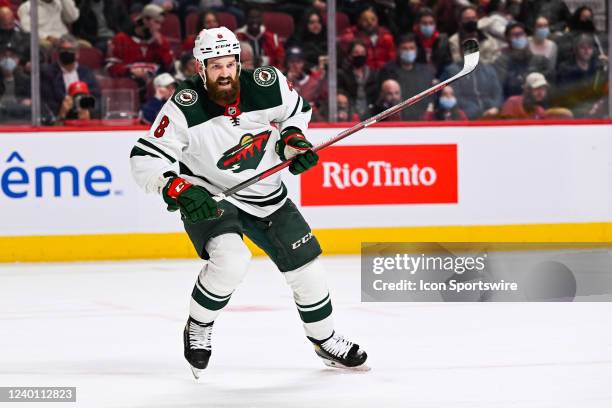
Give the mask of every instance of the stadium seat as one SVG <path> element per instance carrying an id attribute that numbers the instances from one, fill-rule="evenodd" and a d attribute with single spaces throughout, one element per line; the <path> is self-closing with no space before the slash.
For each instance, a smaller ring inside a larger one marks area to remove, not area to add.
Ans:
<path id="1" fill-rule="evenodd" d="M 180 41 L 182 37 L 181 32 L 180 21 L 177 15 L 170 13 L 166 13 L 161 27 L 161 31 L 168 39 L 172 39 Z"/>
<path id="2" fill-rule="evenodd" d="M 98 81 L 101 89 L 102 105 L 102 119 L 126 119 L 136 117 L 139 109 L 138 87 L 135 81 L 129 78 L 118 78 L 98 77 Z"/>
<path id="3" fill-rule="evenodd" d="M 286 13 L 280 12 L 272 12 L 268 11 L 263 13 L 263 23 L 266 28 L 280 37 L 281 41 L 284 41 L 292 35 L 294 31 L 294 22 L 292 16 Z"/>
<path id="4" fill-rule="evenodd" d="M 346 28 L 350 26 L 350 20 L 347 14 L 346 14 L 342 12 L 337 12 L 336 15 L 336 31 L 337 35 L 340 35 Z M 326 26 L 327 24 L 327 15 L 323 13 L 323 20 L 325 24 Z"/>
<path id="5" fill-rule="evenodd" d="M 192 12 L 187 15 L 185 22 L 186 36 L 188 36 L 194 34 L 197 28 L 198 13 L 196 12 Z"/>
<path id="6" fill-rule="evenodd" d="M 229 30 L 234 31 L 238 28 L 237 26 L 237 22 L 236 18 L 233 14 L 226 12 L 215 12 L 216 15 L 219 21 L 219 24 L 228 28 Z"/>
<path id="7" fill-rule="evenodd" d="M 89 48 L 80 47 L 79 50 L 79 55 L 78 59 L 79 63 L 95 71 L 99 70 L 103 67 L 104 61 L 104 57 L 102 52 L 98 49 L 93 47 Z"/>
<path id="8" fill-rule="evenodd" d="M 336 33 L 339 34 L 343 32 L 346 28 L 350 26 L 350 20 L 347 14 L 346 14 L 342 12 L 337 12 L 336 15 Z"/>

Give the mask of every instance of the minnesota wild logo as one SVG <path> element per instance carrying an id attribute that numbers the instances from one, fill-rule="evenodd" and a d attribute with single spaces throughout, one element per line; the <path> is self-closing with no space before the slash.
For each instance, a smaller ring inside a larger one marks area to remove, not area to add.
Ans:
<path id="1" fill-rule="evenodd" d="M 254 71 L 253 76 L 254 79 L 257 84 L 263 87 L 267 87 L 272 85 L 276 81 L 277 77 L 276 73 L 273 68 L 267 67 L 259 67 Z"/>
<path id="2" fill-rule="evenodd" d="M 256 169 L 262 159 L 265 152 L 265 148 L 272 130 L 267 130 L 256 135 L 246 134 L 241 137 L 239 144 L 226 151 L 217 163 L 217 167 L 222 170 L 231 170 L 236 173 L 249 169 Z"/>

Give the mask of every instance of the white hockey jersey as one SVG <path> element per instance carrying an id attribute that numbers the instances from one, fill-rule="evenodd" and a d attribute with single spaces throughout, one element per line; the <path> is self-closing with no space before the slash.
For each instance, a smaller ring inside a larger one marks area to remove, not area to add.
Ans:
<path id="1" fill-rule="evenodd" d="M 272 67 L 261 67 L 253 71 L 243 70 L 240 76 L 240 95 L 238 103 L 224 108 L 216 104 L 209 99 L 201 78 L 197 75 L 181 83 L 171 98 L 163 107 L 147 135 L 137 141 L 131 153 L 132 172 L 137 184 L 146 191 L 160 194 L 171 174 L 179 175 L 194 184 L 202 186 L 212 194 L 217 194 L 277 164 L 280 160 L 274 148 L 281 131 L 288 127 L 296 127 L 305 133 L 311 116 L 311 107 L 295 90 L 280 71 Z M 287 191 L 278 172 L 226 199 L 235 206 L 255 216 L 264 217 L 278 209 L 286 201 Z"/>

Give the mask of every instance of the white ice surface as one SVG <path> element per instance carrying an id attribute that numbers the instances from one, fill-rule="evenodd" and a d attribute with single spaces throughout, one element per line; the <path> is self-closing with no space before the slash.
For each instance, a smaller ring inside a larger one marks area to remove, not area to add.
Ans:
<path id="1" fill-rule="evenodd" d="M 506 303 L 464 304 L 432 303 L 376 304 L 360 303 L 359 259 L 355 257 L 325 258 L 338 331 L 359 342 L 369 352 L 370 373 L 353 373 L 326 368 L 315 355 L 305 337 L 287 285 L 269 260 L 255 259 L 246 278 L 215 325 L 213 358 L 199 383 L 194 381 L 182 355 L 182 329 L 186 319 L 190 293 L 201 264 L 197 261 L 169 261 L 0 265 L 0 386 L 77 386 L 77 403 L 38 403 L 0 404 L 6 406 L 182 408 L 191 407 L 511 407 L 612 407 L 612 303 Z"/>

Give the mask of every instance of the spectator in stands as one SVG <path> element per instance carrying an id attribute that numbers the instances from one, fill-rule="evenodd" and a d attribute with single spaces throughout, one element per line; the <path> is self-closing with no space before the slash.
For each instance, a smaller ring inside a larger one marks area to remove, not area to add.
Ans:
<path id="1" fill-rule="evenodd" d="M 535 55 L 539 55 L 547 59 L 549 63 L 549 71 L 553 71 L 556 66 L 557 52 L 557 45 L 551 40 L 547 38 L 550 36 L 550 29 L 548 20 L 545 16 L 540 16 L 535 20 L 535 24 L 533 32 L 533 36 L 529 37 L 529 50 Z"/>
<path id="2" fill-rule="evenodd" d="M 40 0 L 38 3 L 38 32 L 40 39 L 40 46 L 44 48 L 49 48 L 55 45 L 62 35 L 69 33 L 68 25 L 76 21 L 79 16 L 79 11 L 73 0 Z M 23 28 L 26 32 L 31 32 L 30 19 L 30 14 L 31 2 L 28 0 L 20 5 L 17 12 Z"/>
<path id="3" fill-rule="evenodd" d="M 379 84 L 388 79 L 393 79 L 399 82 L 401 89 L 401 94 L 407 96 L 415 95 L 431 86 L 434 79 L 434 71 L 432 67 L 426 64 L 417 63 L 416 59 L 418 51 L 416 40 L 414 34 L 409 33 L 401 37 L 398 43 L 398 57 L 395 61 L 391 61 L 382 68 L 379 74 Z M 401 112 L 401 116 L 402 120 L 418 120 L 422 117 L 431 98 L 426 99 Z"/>
<path id="4" fill-rule="evenodd" d="M 195 33 L 189 33 L 183 42 L 182 47 L 183 52 L 191 52 L 194 47 L 195 43 L 195 39 L 200 32 L 204 29 L 218 28 L 220 25 L 217 15 L 212 11 L 208 10 L 204 10 L 198 14 L 196 29 Z"/>
<path id="5" fill-rule="evenodd" d="M 342 89 L 338 89 L 336 92 L 336 104 L 337 109 L 335 118 L 332 118 L 332 121 L 339 122 L 358 122 L 360 119 L 349 99 L 348 93 Z M 313 108 L 313 112 L 312 121 L 317 122 L 325 122 L 329 120 L 328 105 L 327 100 L 325 100 L 320 102 L 320 109 Z"/>
<path id="6" fill-rule="evenodd" d="M 506 30 L 506 35 L 509 45 L 507 48 L 503 49 L 501 54 L 496 60 L 494 65 L 499 79 L 502 85 L 504 98 L 522 94 L 525 77 L 532 72 L 539 72 L 550 78 L 553 74 L 549 69 L 548 61 L 543 57 L 534 54 L 529 50 L 527 37 L 524 26 L 520 23 L 510 23 Z"/>
<path id="7" fill-rule="evenodd" d="M 107 44 L 117 33 L 130 31 L 131 22 L 128 13 L 123 3 L 118 0 L 77 0 L 76 3 L 79 9 L 79 17 L 72 26 L 72 33 L 76 36 L 88 42 L 93 46 L 99 49 L 105 54 L 107 49 Z"/>
<path id="8" fill-rule="evenodd" d="M 262 12 L 256 8 L 251 8 L 247 13 L 247 18 L 246 25 L 236 31 L 236 35 L 239 40 L 249 42 L 253 50 L 255 66 L 262 66 L 271 65 L 283 69 L 285 53 L 283 45 L 276 34 L 266 30 L 266 28 L 263 24 L 263 19 Z"/>
<path id="9" fill-rule="evenodd" d="M 241 68 L 244 69 L 252 70 L 255 68 L 254 61 L 254 57 L 253 50 L 251 46 L 248 42 L 244 42 L 240 41 L 241 51 L 240 56 Z"/>
<path id="10" fill-rule="evenodd" d="M 466 115 L 471 120 L 482 118 L 488 118 L 497 116 L 503 101 L 503 95 L 501 83 L 498 79 L 496 71 L 492 65 L 485 62 L 480 64 L 475 71 L 453 84 L 454 91 L 458 100 L 458 106 Z M 461 71 L 463 62 L 448 65 L 440 79 L 445 80 L 455 75 Z"/>
<path id="11" fill-rule="evenodd" d="M 395 23 L 398 28 L 398 36 L 413 32 L 413 28 L 418 17 L 421 9 L 426 6 L 426 0 L 403 0 L 401 1 L 396 1 Z"/>
<path id="12" fill-rule="evenodd" d="M 163 9 L 156 5 L 150 4 L 145 7 L 137 18 L 132 33 L 121 32 L 114 36 L 110 45 L 107 69 L 112 77 L 129 77 L 135 80 L 138 85 L 140 102 L 144 102 L 147 86 L 156 74 L 173 70 L 173 54 L 168 40 L 161 32 L 161 25 L 164 18 Z"/>
<path id="13" fill-rule="evenodd" d="M 22 30 L 15 22 L 15 17 L 13 11 L 8 7 L 0 7 L 0 48 L 4 48 L 10 43 L 19 56 L 21 62 L 29 61 L 30 57 L 30 35 Z"/>
<path id="14" fill-rule="evenodd" d="M 461 1 L 453 0 L 437 0 L 433 6 L 434 17 L 437 23 L 437 29 L 441 32 L 443 32 L 450 36 L 458 31 L 459 26 L 458 25 L 457 16 L 460 12 L 462 6 L 464 6 Z"/>
<path id="15" fill-rule="evenodd" d="M 177 62 L 176 67 L 176 72 L 175 78 L 180 81 L 184 80 L 189 78 L 197 73 L 196 66 L 196 62 L 192 51 L 188 51 L 183 53 Z"/>
<path id="16" fill-rule="evenodd" d="M 509 19 L 512 21 L 518 21 L 522 0 L 500 0 L 500 2 L 504 2 L 505 3 L 504 8 L 507 14 Z"/>
<path id="17" fill-rule="evenodd" d="M 345 90 L 337 90 L 337 96 L 336 100 L 337 106 L 337 110 L 336 121 L 343 122 L 354 122 L 359 121 L 359 116 L 354 110 L 350 103 L 349 97 Z"/>
<path id="18" fill-rule="evenodd" d="M 172 75 L 165 73 L 156 76 L 153 82 L 154 90 L 154 95 L 142 106 L 140 114 L 141 120 L 146 124 L 152 124 L 163 106 L 172 95 L 176 88 L 176 82 Z"/>
<path id="19" fill-rule="evenodd" d="M 564 31 L 570 18 L 570 12 L 567 6 L 563 0 L 523 0 L 521 4 L 520 13 L 517 19 L 527 27 L 534 27 L 537 16 L 545 16 L 548 20 L 550 25 L 550 29 L 552 33 Z"/>
<path id="20" fill-rule="evenodd" d="M 504 0 L 478 0 L 477 12 L 478 16 L 478 29 L 484 33 L 489 38 L 497 40 L 499 48 L 503 48 L 506 44 L 505 37 L 505 30 L 511 19 L 508 12 L 504 7 L 505 3 Z"/>
<path id="21" fill-rule="evenodd" d="M 421 9 L 417 23 L 414 28 L 419 49 L 419 53 L 417 57 L 417 62 L 429 64 L 435 68 L 436 75 L 439 75 L 446 66 L 452 62 L 448 39 L 447 35 L 438 31 L 436 27 L 436 23 L 432 9 L 424 8 Z"/>
<path id="22" fill-rule="evenodd" d="M 306 70 L 306 62 L 305 57 L 301 48 L 295 46 L 287 49 L 286 60 L 286 64 L 287 70 L 286 75 L 287 79 L 302 97 L 311 105 L 317 105 L 322 91 L 323 84 L 321 75 L 319 71 L 314 70 L 310 72 Z"/>
<path id="23" fill-rule="evenodd" d="M 377 96 L 377 88 L 376 73 L 366 64 L 367 58 L 367 49 L 365 44 L 359 40 L 355 40 L 349 45 L 348 56 L 343 67 L 338 74 L 338 88 L 345 89 L 353 102 L 355 110 L 362 119 L 367 119 L 370 115 L 370 110 L 374 103 Z"/>
<path id="24" fill-rule="evenodd" d="M 460 109 L 452 86 L 446 86 L 436 97 L 432 108 L 425 113 L 423 119 L 429 121 L 446 121 L 453 120 L 466 121 L 468 119 L 464 112 Z"/>
<path id="25" fill-rule="evenodd" d="M 303 51 L 306 60 L 310 67 L 318 66 L 321 56 L 327 55 L 327 34 L 321 14 L 315 9 L 310 9 L 303 16 L 300 25 L 292 37 L 287 40 L 286 47 L 299 46 Z"/>
<path id="26" fill-rule="evenodd" d="M 151 0 L 149 4 L 153 4 L 157 5 L 162 8 L 165 12 L 172 12 L 176 10 L 178 5 L 178 2 L 174 0 Z"/>
<path id="27" fill-rule="evenodd" d="M 399 103 L 402 101 L 402 97 L 400 84 L 395 79 L 388 79 L 383 81 L 381 85 L 379 97 L 372 112 L 372 115 L 378 114 Z M 402 120 L 400 112 L 398 112 L 385 119 L 387 121 L 400 121 Z"/>
<path id="28" fill-rule="evenodd" d="M 462 51 L 462 44 L 468 39 L 474 39 L 479 42 L 480 56 L 480 62 L 493 63 L 500 53 L 502 47 L 502 43 L 492 36 L 478 29 L 478 18 L 476 6 L 468 6 L 463 8 L 460 14 L 460 20 L 459 31 L 449 38 L 449 46 L 453 62 L 457 63 L 463 60 Z"/>
<path id="29" fill-rule="evenodd" d="M 577 39 L 583 34 L 587 34 L 592 36 L 595 43 L 595 56 L 605 55 L 601 42 L 597 34 L 593 19 L 593 12 L 591 8 L 587 6 L 577 7 L 570 20 L 569 25 L 569 31 L 559 38 L 557 40 L 558 49 L 557 64 L 574 59 L 575 55 L 574 52 Z"/>
<path id="30" fill-rule="evenodd" d="M 30 119 L 31 105 L 31 97 L 30 76 L 26 74 L 21 63 L 17 47 L 9 43 L 3 45 L 0 49 L 0 122 L 22 121 L 26 121 Z"/>
<path id="31" fill-rule="evenodd" d="M 58 117 L 58 122 L 63 122 L 67 120 L 85 120 L 85 121 L 97 118 L 97 115 L 93 112 L 97 101 L 91 94 L 87 83 L 80 81 L 74 81 L 68 88 L 67 94 L 61 106 Z"/>
<path id="32" fill-rule="evenodd" d="M 98 101 L 100 101 L 100 92 L 98 84 L 94 74 L 89 68 L 78 64 L 78 42 L 76 38 L 69 34 L 62 36 L 58 42 L 55 50 L 57 54 L 57 61 L 53 63 L 41 66 L 41 90 L 42 104 L 46 105 L 45 110 L 54 116 L 58 118 L 63 104 L 66 112 L 69 110 L 65 106 L 72 106 L 72 102 L 67 101 L 67 92 L 71 84 L 78 81 L 86 83 L 88 87 L 88 92 Z M 96 107 L 96 112 L 100 109 L 99 102 Z"/>
<path id="33" fill-rule="evenodd" d="M 545 111 L 548 106 L 549 92 L 549 85 L 544 75 L 538 72 L 534 72 L 527 75 L 524 85 L 524 91 L 522 95 L 515 95 L 507 99 L 502 108 L 501 115 L 503 118 L 514 119 L 544 119 L 546 116 Z"/>
<path id="34" fill-rule="evenodd" d="M 374 70 L 378 70 L 389 61 L 396 59 L 396 50 L 393 35 L 385 28 L 378 25 L 378 18 L 375 12 L 372 8 L 367 8 L 359 14 L 358 22 L 356 26 L 348 27 L 340 37 L 340 43 L 342 48 L 346 52 L 354 40 L 358 40 L 366 47 L 367 55 L 366 63 L 368 67 Z"/>
<path id="35" fill-rule="evenodd" d="M 555 99 L 558 104 L 572 110 L 574 116 L 579 118 L 592 117 L 603 117 L 605 105 L 605 97 L 608 92 L 608 74 L 606 70 L 606 61 L 595 55 L 595 44 L 592 34 L 581 34 L 575 41 L 574 50 L 575 58 L 571 60 L 562 62 L 558 69 L 557 84 L 558 95 Z"/>

